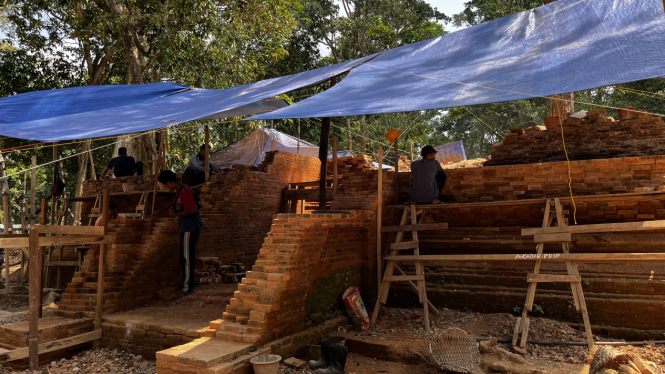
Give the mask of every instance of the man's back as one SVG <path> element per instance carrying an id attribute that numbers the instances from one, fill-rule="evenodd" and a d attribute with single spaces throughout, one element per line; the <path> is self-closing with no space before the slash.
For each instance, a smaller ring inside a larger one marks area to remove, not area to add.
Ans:
<path id="1" fill-rule="evenodd" d="M 119 156 L 112 159 L 108 166 L 108 169 L 114 169 L 113 174 L 118 177 L 130 176 L 134 174 L 135 170 L 136 163 L 134 158 L 130 156 Z"/>
<path id="2" fill-rule="evenodd" d="M 419 160 L 411 164 L 411 168 L 413 180 L 408 193 L 410 198 L 415 202 L 424 203 L 428 203 L 433 201 L 439 197 L 440 190 L 437 185 L 436 176 L 439 173 L 444 172 L 440 163 L 436 160 Z"/>

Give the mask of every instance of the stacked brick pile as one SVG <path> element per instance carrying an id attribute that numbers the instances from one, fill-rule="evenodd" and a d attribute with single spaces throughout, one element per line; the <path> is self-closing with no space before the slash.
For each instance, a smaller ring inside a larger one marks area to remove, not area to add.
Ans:
<path id="1" fill-rule="evenodd" d="M 563 134 L 568 155 L 571 160 L 579 160 L 659 155 L 665 154 L 665 123 L 660 117 L 650 117 L 646 114 L 647 118 L 619 121 L 614 121 L 602 116 L 576 126 L 566 122 L 563 127 Z M 515 164 L 526 164 L 542 162 L 562 161 L 567 158 L 563 148 L 561 127 L 545 130 L 541 125 L 524 130 L 518 129 L 506 136 L 504 141 L 495 145 L 490 160 L 486 162 L 484 166 Z M 598 122 L 601 118 L 605 120 L 602 124 Z M 602 113 L 596 115 L 606 115 Z"/>
<path id="2" fill-rule="evenodd" d="M 411 160 L 406 156 L 400 156 L 398 163 L 398 170 L 401 172 L 407 172 L 411 171 Z"/>
<path id="3" fill-rule="evenodd" d="M 194 274 L 194 281 L 200 284 L 208 284 L 225 282 L 238 283 L 240 276 L 244 276 L 244 264 L 239 263 L 228 265 L 222 265 L 222 262 L 216 257 L 198 257 L 196 260 L 196 264 Z"/>
<path id="4" fill-rule="evenodd" d="M 551 162 L 520 165 L 507 165 L 447 170 L 448 179 L 442 192 L 442 200 L 450 202 L 477 202 L 542 198 L 565 197 L 570 195 L 568 166 L 567 162 Z M 647 156 L 575 161 L 570 161 L 570 175 L 572 182 L 570 186 L 574 195 L 592 195 L 618 193 L 655 191 L 665 186 L 665 156 Z M 400 197 L 403 202 L 409 198 L 407 194 L 411 181 L 411 173 L 400 173 Z"/>
<path id="5" fill-rule="evenodd" d="M 217 339 L 256 344 L 266 343 L 276 338 L 302 331 L 308 318 L 315 314 L 322 316 L 339 305 L 339 297 L 346 288 L 353 285 L 362 285 L 361 273 L 373 274 L 372 266 L 376 259 L 372 257 L 373 247 L 372 215 L 364 212 L 326 214 L 280 214 L 275 220 L 255 264 L 239 286 L 223 316 L 223 321 L 213 321 Z"/>
<path id="6" fill-rule="evenodd" d="M 372 158 L 367 155 L 358 155 L 354 156 L 337 157 L 338 167 L 338 174 L 342 174 L 356 172 L 361 172 L 373 170 L 377 169 L 372 163 Z M 328 157 L 327 164 L 327 175 L 333 175 L 333 159 Z"/>
<path id="7" fill-rule="evenodd" d="M 59 317 L 47 317 L 39 319 L 39 328 L 38 333 L 40 342 L 47 342 L 57 340 L 92 331 L 94 327 L 94 320 L 90 319 L 64 320 Z M 0 325 L 0 348 L 11 350 L 29 346 L 29 322 L 25 321 L 4 325 Z"/>

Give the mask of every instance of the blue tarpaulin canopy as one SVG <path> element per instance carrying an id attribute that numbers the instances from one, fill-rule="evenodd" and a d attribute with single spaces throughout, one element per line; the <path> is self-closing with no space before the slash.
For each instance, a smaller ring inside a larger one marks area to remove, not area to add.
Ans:
<path id="1" fill-rule="evenodd" d="M 128 102 L 117 105 L 102 105 L 89 91 L 88 95 L 82 94 L 87 87 L 30 93 L 0 99 L 0 111 L 23 99 L 24 107 L 30 107 L 36 113 L 21 117 L 18 113 L 8 116 L 5 122 L 0 122 L 0 135 L 47 142 L 64 140 L 92 138 L 140 132 L 199 119 L 221 118 L 233 116 L 262 113 L 282 107 L 277 102 L 263 100 L 274 96 L 318 84 L 353 68 L 374 57 L 369 56 L 364 58 L 288 76 L 265 80 L 255 83 L 224 90 L 196 89 L 160 97 L 140 100 L 140 93 L 131 94 L 127 92 L 135 89 L 142 90 L 151 85 L 133 86 L 115 86 L 115 102 L 119 103 L 124 91 Z M 60 102 L 66 107 L 51 114 L 41 103 L 48 99 L 51 103 L 51 107 L 57 107 Z M 181 90 L 184 86 L 172 85 L 173 89 Z M 69 96 L 67 92 L 75 92 L 76 96 Z M 79 108 L 75 104 L 77 99 L 81 104 Z M 134 97 L 133 102 L 128 99 Z"/>
<path id="2" fill-rule="evenodd" d="M 560 0 L 537 8 L 488 22 L 436 38 L 386 51 L 370 62 L 355 69 L 340 83 L 324 92 L 283 109 L 251 118 L 258 119 L 329 117 L 447 108 L 546 96 L 657 77 L 665 75 L 665 16 L 662 0 Z"/>

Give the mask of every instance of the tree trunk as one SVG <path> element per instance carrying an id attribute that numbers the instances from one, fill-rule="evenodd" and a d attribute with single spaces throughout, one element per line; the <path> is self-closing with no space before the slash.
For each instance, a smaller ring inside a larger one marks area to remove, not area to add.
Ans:
<path id="1" fill-rule="evenodd" d="M 5 178 L 5 163 L 4 158 L 0 152 L 0 187 L 1 195 L 10 197 L 10 190 L 7 178 Z M 8 225 L 5 227 L 11 227 L 13 220 L 12 221 L 11 208 L 9 207 L 7 208 L 10 210 L 9 219 L 9 225 L 5 222 L 2 224 Z M 9 204 L 11 207 L 11 199 Z"/>
<path id="2" fill-rule="evenodd" d="M 157 151 L 155 146 L 156 142 L 154 133 L 148 133 L 137 137 L 136 134 L 124 135 L 116 138 L 118 142 L 114 145 L 113 157 L 118 156 L 118 150 L 121 146 L 127 148 L 127 154 L 132 157 L 134 157 L 136 161 L 144 161 L 144 175 L 153 174 L 147 161 L 156 160 L 157 156 Z"/>
<path id="3" fill-rule="evenodd" d="M 108 0 L 111 8 L 115 13 L 118 19 L 118 28 L 119 38 L 122 43 L 124 52 L 127 62 L 128 84 L 142 84 L 143 82 L 142 71 L 138 54 L 138 50 L 134 42 L 134 37 L 135 31 L 132 22 L 132 17 L 125 8 L 121 0 Z"/>
<path id="4" fill-rule="evenodd" d="M 551 96 L 550 103 L 550 116 L 559 116 L 561 121 L 564 121 L 567 117 L 570 112 L 570 114 L 574 113 L 574 93 L 566 93 L 564 94 Z"/>

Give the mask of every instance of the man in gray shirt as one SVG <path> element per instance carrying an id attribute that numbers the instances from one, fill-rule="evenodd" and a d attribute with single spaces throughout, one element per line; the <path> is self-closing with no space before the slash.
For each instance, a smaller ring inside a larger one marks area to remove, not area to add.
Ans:
<path id="1" fill-rule="evenodd" d="M 422 204 L 437 204 L 441 203 L 438 198 L 447 178 L 446 174 L 441 165 L 435 158 L 437 152 L 432 146 L 426 145 L 421 151 L 422 159 L 411 163 L 412 179 L 412 183 L 408 192 L 409 197 L 415 202 Z"/>
<path id="2" fill-rule="evenodd" d="M 182 180 L 183 183 L 189 186 L 196 186 L 205 183 L 205 153 L 210 150 L 206 150 L 206 145 L 204 144 L 200 146 L 200 152 L 190 157 L 190 158 L 183 173 Z M 211 175 L 213 171 L 221 172 L 221 168 L 216 164 L 209 160 Z"/>

